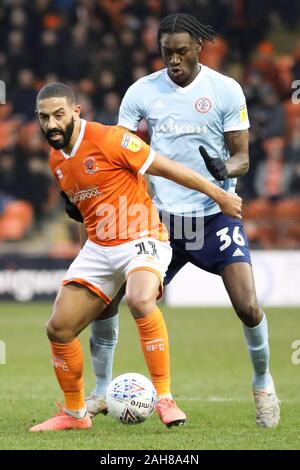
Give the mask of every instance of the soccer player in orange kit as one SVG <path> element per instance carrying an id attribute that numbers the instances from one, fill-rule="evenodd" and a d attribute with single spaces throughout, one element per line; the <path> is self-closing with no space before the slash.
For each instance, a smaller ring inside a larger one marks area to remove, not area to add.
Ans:
<path id="1" fill-rule="evenodd" d="M 47 325 L 47 334 L 51 344 L 52 360 L 57 379 L 64 394 L 65 408 L 53 417 L 31 428 L 31 432 L 71 429 L 88 429 L 92 424 L 85 406 L 83 376 L 83 357 L 78 334 L 98 317 L 112 300 L 122 285 L 126 280 L 126 300 L 137 326 L 144 356 L 159 400 L 168 400 L 169 405 L 159 417 L 166 426 L 184 424 L 186 417 L 173 400 L 170 389 L 169 352 L 167 329 L 162 315 L 155 302 L 162 290 L 162 282 L 171 259 L 172 251 L 169 244 L 167 230 L 162 224 L 147 192 L 143 173 L 164 177 L 206 194 L 218 203 L 223 213 L 241 219 L 241 198 L 234 194 L 230 194 L 193 171 L 158 154 L 138 137 L 116 126 L 105 126 L 98 123 L 87 122 L 80 118 L 80 108 L 71 89 L 63 83 L 51 83 L 41 89 L 37 97 L 37 113 L 41 129 L 52 148 L 49 161 L 49 165 L 61 188 L 78 208 L 83 216 L 88 239 L 66 273 L 54 304 L 52 315 Z"/>

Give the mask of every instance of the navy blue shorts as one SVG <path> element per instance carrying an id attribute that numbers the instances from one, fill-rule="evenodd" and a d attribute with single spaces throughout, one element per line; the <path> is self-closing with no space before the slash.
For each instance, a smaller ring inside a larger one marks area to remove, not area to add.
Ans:
<path id="1" fill-rule="evenodd" d="M 170 240 L 173 251 L 173 256 L 164 280 L 164 284 L 167 285 L 184 265 L 189 262 L 202 269 L 211 273 L 220 275 L 224 267 L 230 264 L 238 262 L 245 262 L 251 264 L 251 260 L 247 237 L 244 231 L 243 224 L 240 220 L 226 216 L 222 212 L 211 216 L 207 216 L 203 218 L 174 216 L 170 214 L 161 214 L 162 220 L 166 224 L 169 231 Z M 197 234 L 194 238 L 190 238 L 192 233 Z M 195 249 L 192 245 L 197 245 Z M 169 218 L 169 225 L 167 222 Z"/>

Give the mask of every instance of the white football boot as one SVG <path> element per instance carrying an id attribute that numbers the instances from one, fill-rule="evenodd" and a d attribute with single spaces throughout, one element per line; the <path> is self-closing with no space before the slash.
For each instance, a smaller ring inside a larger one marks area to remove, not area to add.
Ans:
<path id="1" fill-rule="evenodd" d="M 273 381 L 266 389 L 253 389 L 253 393 L 256 407 L 256 422 L 257 426 L 261 427 L 270 428 L 274 428 L 278 425 L 280 418 L 280 402 L 276 394 L 274 385 Z"/>
<path id="2" fill-rule="evenodd" d="M 105 415 L 108 413 L 106 399 L 103 395 L 99 396 L 90 394 L 91 395 L 86 398 L 85 402 L 86 408 L 91 418 L 95 417 L 96 415 L 101 413 Z"/>

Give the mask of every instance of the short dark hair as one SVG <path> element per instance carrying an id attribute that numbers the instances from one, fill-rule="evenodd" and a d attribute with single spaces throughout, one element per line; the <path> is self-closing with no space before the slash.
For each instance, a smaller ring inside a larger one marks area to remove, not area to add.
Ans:
<path id="1" fill-rule="evenodd" d="M 176 14 L 171 14 L 162 19 L 159 27 L 158 34 L 158 45 L 160 49 L 161 47 L 160 43 L 163 34 L 168 33 L 188 32 L 194 39 L 198 40 L 202 38 L 212 42 L 216 34 L 212 26 L 203 24 L 198 21 L 195 17 L 189 14 L 185 13 L 178 13 Z"/>
<path id="2" fill-rule="evenodd" d="M 45 99 L 56 97 L 61 97 L 66 98 L 67 101 L 71 104 L 76 104 L 76 98 L 74 93 L 72 89 L 68 86 L 63 83 L 58 82 L 54 82 L 46 85 L 42 88 L 40 90 L 38 93 L 36 101 L 37 103 L 42 100 Z"/>

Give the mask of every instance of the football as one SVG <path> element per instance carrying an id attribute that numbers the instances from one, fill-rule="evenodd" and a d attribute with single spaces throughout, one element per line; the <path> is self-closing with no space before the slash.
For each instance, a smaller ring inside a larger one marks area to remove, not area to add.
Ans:
<path id="1" fill-rule="evenodd" d="M 157 400 L 157 397 L 155 389 L 151 381 L 143 375 L 136 373 L 126 373 L 115 378 L 110 384 L 107 390 L 106 401 L 107 399 L 108 412 L 117 420 L 125 424 L 137 424 L 141 423 L 152 414 L 155 408 Z"/>

